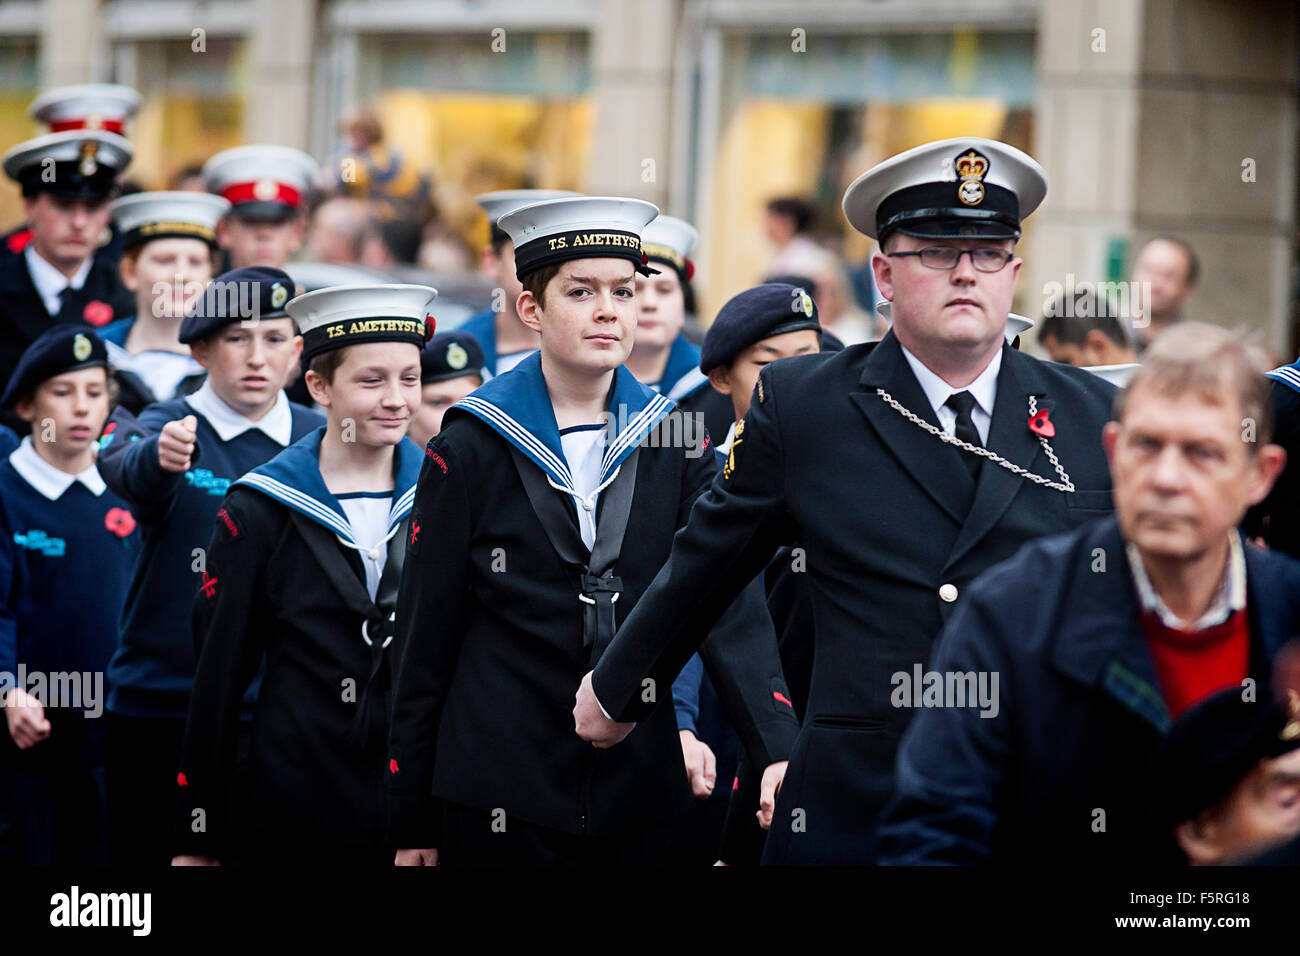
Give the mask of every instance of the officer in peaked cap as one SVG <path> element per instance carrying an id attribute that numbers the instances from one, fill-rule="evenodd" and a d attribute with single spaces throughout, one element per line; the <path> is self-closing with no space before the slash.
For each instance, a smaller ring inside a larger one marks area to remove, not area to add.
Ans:
<path id="1" fill-rule="evenodd" d="M 116 84 L 95 83 L 61 87 L 43 93 L 32 102 L 27 111 L 31 118 L 47 126 L 50 133 L 71 130 L 101 130 L 125 136 L 127 122 L 137 111 L 141 101 L 141 93 L 127 86 Z"/>
<path id="2" fill-rule="evenodd" d="M 932 642 L 975 577 L 1034 537 L 1068 529 L 1110 511 L 1110 479 L 1100 440 L 1115 388 L 1083 370 L 1044 363 L 1011 348 L 1003 338 L 1020 261 L 1014 253 L 1022 222 L 1043 200 L 1047 182 L 1037 162 L 1016 148 L 986 139 L 960 138 L 930 143 L 897 155 L 863 174 L 847 190 L 842 207 L 851 225 L 882 244 L 871 260 L 878 289 L 893 303 L 893 327 L 880 341 L 771 363 L 761 371 L 747 412 L 731 441 L 731 467 L 696 504 L 662 574 L 625 621 L 574 710 L 580 734 L 600 745 L 612 745 L 650 711 L 637 692 L 645 678 L 662 684 L 703 640 L 715 616 L 784 544 L 799 543 L 814 607 L 813 672 L 800 735 L 776 802 L 759 807 L 771 827 L 764 862 L 867 863 L 874 859 L 875 819 L 892 791 L 895 747 L 913 711 L 891 704 L 891 675 L 927 661 Z"/>
<path id="3" fill-rule="evenodd" d="M 85 84 L 54 89 L 40 95 L 30 105 L 27 112 L 32 119 L 45 125 L 49 133 L 74 130 L 100 130 L 126 136 L 126 123 L 137 111 L 141 98 L 138 92 L 128 87 L 116 84 Z M 24 224 L 0 236 L 0 258 L 13 254 L 21 254 L 32 239 L 31 224 Z M 116 231 L 110 226 L 110 237 L 96 253 L 115 266 L 121 251 Z"/>
<path id="4" fill-rule="evenodd" d="M 282 268 L 302 245 L 305 228 L 304 200 L 320 179 L 320 167 L 311 156 L 299 150 L 284 146 L 255 144 L 225 150 L 211 157 L 201 169 L 205 188 L 231 202 L 231 211 L 221 222 L 218 233 L 219 244 L 228 252 L 229 268 L 256 266 Z"/>
<path id="5" fill-rule="evenodd" d="M 3 155 L 3 172 L 21 187 L 31 238 L 17 254 L 0 257 L 0 387 L 7 380 L 24 348 L 53 323 L 69 322 L 99 328 L 118 317 L 130 315 L 134 302 L 117 277 L 115 264 L 96 255 L 110 218 L 109 202 L 116 190 L 117 177 L 132 159 L 132 148 L 126 139 L 110 131 L 73 129 L 44 135 L 17 145 Z"/>

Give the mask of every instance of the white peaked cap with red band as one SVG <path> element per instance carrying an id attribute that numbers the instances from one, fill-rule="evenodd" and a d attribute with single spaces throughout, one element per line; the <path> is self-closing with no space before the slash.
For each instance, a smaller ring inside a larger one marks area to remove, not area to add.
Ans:
<path id="1" fill-rule="evenodd" d="M 205 189 L 228 200 L 236 211 L 253 211 L 240 208 L 258 205 L 293 210 L 301 207 L 305 195 L 317 182 L 320 175 L 320 165 L 307 153 L 290 147 L 258 144 L 227 149 L 211 157 L 202 167 L 202 178 Z"/>
<path id="2" fill-rule="evenodd" d="M 85 129 L 100 130 L 124 135 L 126 121 L 136 113 L 141 101 L 141 94 L 132 88 L 121 85 L 96 83 L 61 87 L 43 93 L 30 104 L 27 112 L 31 118 L 48 126 L 50 132 Z"/>

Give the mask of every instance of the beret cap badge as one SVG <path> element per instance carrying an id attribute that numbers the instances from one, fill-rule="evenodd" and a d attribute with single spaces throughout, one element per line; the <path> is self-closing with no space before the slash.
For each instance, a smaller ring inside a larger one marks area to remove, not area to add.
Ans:
<path id="1" fill-rule="evenodd" d="M 812 299 L 805 290 L 800 289 L 801 299 L 800 303 L 803 311 L 807 317 L 812 318 L 814 311 L 814 304 Z"/>
<path id="2" fill-rule="evenodd" d="M 288 298 L 288 292 L 283 284 L 276 282 L 272 286 L 270 301 L 273 308 L 278 309 L 284 305 Z"/>
<path id="3" fill-rule="evenodd" d="M 89 339 L 84 335 L 79 333 L 74 337 L 73 344 L 73 353 L 74 359 L 78 362 L 83 362 L 87 360 L 91 354 L 92 350 L 92 345 Z"/>
<path id="4" fill-rule="evenodd" d="M 446 351 L 446 363 L 450 368 L 458 370 L 462 369 L 468 364 L 469 358 L 468 353 L 459 343 L 453 342 L 448 347 Z"/>
<path id="5" fill-rule="evenodd" d="M 958 188 L 958 198 L 964 205 L 973 206 L 981 204 L 986 193 L 983 182 L 989 168 L 989 161 L 987 157 L 972 148 L 954 160 L 960 182 Z"/>

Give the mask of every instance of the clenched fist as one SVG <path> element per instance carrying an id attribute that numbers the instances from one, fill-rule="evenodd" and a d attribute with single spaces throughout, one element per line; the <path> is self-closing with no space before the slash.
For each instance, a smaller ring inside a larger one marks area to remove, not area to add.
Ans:
<path id="1" fill-rule="evenodd" d="M 191 415 L 182 419 L 171 421 L 165 424 L 159 436 L 158 445 L 158 454 L 160 466 L 167 471 L 175 473 L 183 473 L 189 469 L 196 444 L 197 421 L 195 416 Z"/>

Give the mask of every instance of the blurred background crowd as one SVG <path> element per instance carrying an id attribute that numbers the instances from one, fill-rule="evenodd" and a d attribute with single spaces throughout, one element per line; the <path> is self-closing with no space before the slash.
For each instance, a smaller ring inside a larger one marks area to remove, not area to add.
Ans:
<path id="1" fill-rule="evenodd" d="M 937 0 L 825 0 L 793 8 L 778 0 L 551 0 L 274 0 L 16 0 L 0 4 L 0 140 L 14 144 L 39 132 L 26 110 L 39 91 L 71 83 L 117 82 L 142 92 L 129 134 L 135 149 L 126 189 L 203 188 L 197 172 L 213 153 L 250 141 L 305 149 L 323 163 L 320 189 L 308 201 L 301 261 L 430 282 L 440 290 L 439 328 L 448 329 L 489 304 L 495 279 L 481 264 L 490 229 L 473 197 L 495 189 L 540 188 L 645 198 L 697 226 L 694 339 L 727 297 L 769 276 L 800 276 L 812 285 L 823 323 L 850 344 L 882 333 L 868 266 L 871 241 L 850 229 L 837 205 L 848 182 L 881 159 L 926 141 L 957 135 L 988 136 L 1023 148 L 1046 166 L 1050 187 L 1045 205 L 1026 225 L 1015 311 L 1039 321 L 1064 290 L 1083 282 L 1149 282 L 1151 312 L 1254 330 L 1266 365 L 1295 358 L 1296 7 L 1291 2 L 975 0 L 957 6 Z M 1026 335 L 1024 347 L 1055 359 L 1080 346 L 1078 333 L 1057 327 L 1055 344 Z M 0 189 L 0 226 L 23 221 L 18 189 Z M 1148 318 L 1124 315 L 1125 333 L 1140 350 Z M 1138 253 L 1156 236 L 1171 237 L 1143 258 Z M 349 275 L 320 271 L 318 286 Z"/>

